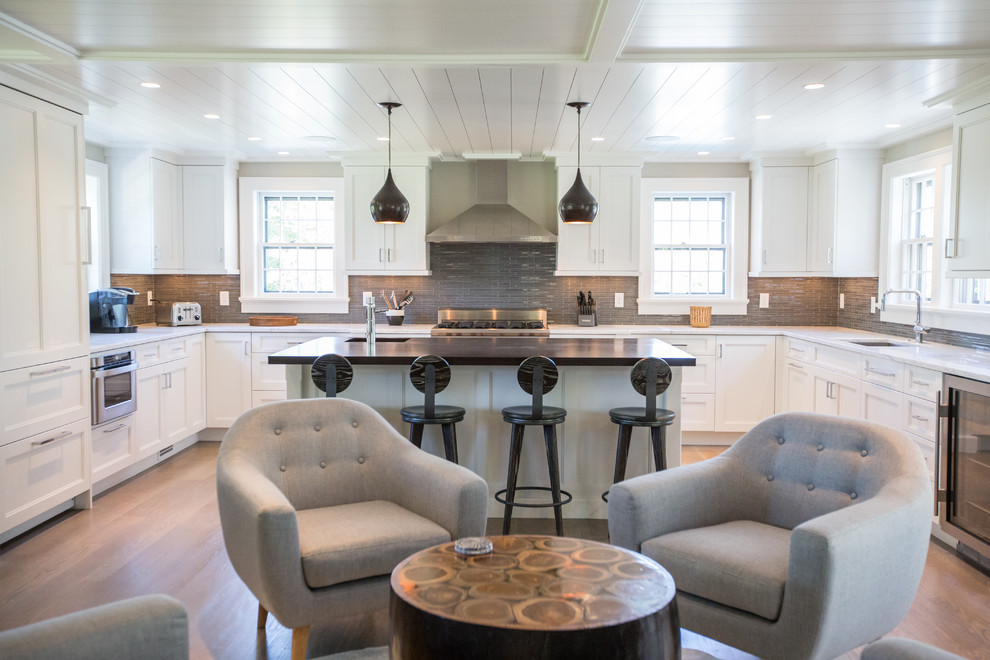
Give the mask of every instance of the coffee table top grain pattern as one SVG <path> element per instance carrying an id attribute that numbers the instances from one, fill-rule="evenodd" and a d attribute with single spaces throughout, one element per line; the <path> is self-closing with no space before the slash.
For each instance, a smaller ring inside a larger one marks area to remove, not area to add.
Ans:
<path id="1" fill-rule="evenodd" d="M 565 537 L 512 535 L 489 537 L 495 547 L 490 555 L 466 556 L 455 553 L 453 543 L 442 544 L 416 553 L 399 564 L 392 573 L 391 584 L 394 593 L 414 608 L 448 619 L 478 625 L 524 630 L 566 631 L 611 626 L 640 619 L 667 607 L 676 594 L 673 579 L 663 567 L 645 556 L 603 543 Z"/>

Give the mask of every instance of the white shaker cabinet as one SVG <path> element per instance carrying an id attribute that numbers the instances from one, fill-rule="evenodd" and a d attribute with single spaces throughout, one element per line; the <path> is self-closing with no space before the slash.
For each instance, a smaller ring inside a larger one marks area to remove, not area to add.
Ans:
<path id="1" fill-rule="evenodd" d="M 207 410 L 207 426 L 212 427 L 227 428 L 244 412 L 252 407 L 252 386 L 251 377 L 252 365 L 251 350 L 252 338 L 251 333 L 208 333 L 207 338 L 206 354 Z"/>
<path id="2" fill-rule="evenodd" d="M 751 164 L 752 199 L 750 276 L 782 276 L 790 274 L 803 274 L 807 268 L 809 173 L 810 161 L 806 159 L 760 159 Z"/>
<path id="3" fill-rule="evenodd" d="M 715 394 L 715 431 L 746 431 L 774 413 L 775 355 L 775 337 L 741 335 L 737 336 L 720 336 L 716 337 L 718 342 L 715 366 L 716 387 Z"/>
<path id="4" fill-rule="evenodd" d="M 0 161 L 0 199 L 4 200 L 0 221 L 0 304 L 5 312 L 0 315 L 0 371 L 89 355 L 89 320 L 85 274 L 82 262 L 86 233 L 81 226 L 81 209 L 84 205 L 84 148 L 82 116 L 0 85 L 0 142 L 3 146 L 3 157 Z"/>
<path id="5" fill-rule="evenodd" d="M 344 198 L 345 214 L 345 267 L 348 273 L 404 275 L 430 275 L 426 239 L 426 218 L 429 205 L 429 180 L 427 167 L 392 167 L 393 177 L 397 186 L 409 202 L 410 210 L 407 220 L 401 224 L 377 224 L 372 220 L 369 203 L 384 183 L 387 169 L 380 166 L 344 166 L 345 192 Z"/>
<path id="6" fill-rule="evenodd" d="M 945 253 L 947 269 L 949 277 L 969 277 L 984 278 L 990 276 L 990 186 L 986 185 L 990 177 L 990 99 L 984 97 L 981 105 L 967 105 L 955 116 L 953 147 L 953 228 L 945 244 Z"/>
<path id="7" fill-rule="evenodd" d="M 639 239 L 641 168 L 633 166 L 581 167 L 582 179 L 599 203 L 599 213 L 592 224 L 567 224 L 558 218 L 557 275 L 623 275 L 638 274 L 640 245 Z M 559 166 L 557 170 L 557 200 L 561 198 L 574 183 L 577 167 Z"/>
<path id="8" fill-rule="evenodd" d="M 111 272 L 119 273 L 237 273 L 237 245 L 236 168 L 221 158 L 181 159 L 173 155 L 148 150 L 112 149 L 107 152 L 110 180 Z"/>

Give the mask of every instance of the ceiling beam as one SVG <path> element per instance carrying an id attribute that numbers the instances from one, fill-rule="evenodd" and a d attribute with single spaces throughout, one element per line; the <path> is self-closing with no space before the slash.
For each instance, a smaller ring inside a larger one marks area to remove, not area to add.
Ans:
<path id="1" fill-rule="evenodd" d="M 611 64 L 620 56 L 631 33 L 637 19 L 646 0 L 602 0 L 596 21 L 589 39 L 589 44 L 585 59 L 591 63 L 604 64 Z"/>

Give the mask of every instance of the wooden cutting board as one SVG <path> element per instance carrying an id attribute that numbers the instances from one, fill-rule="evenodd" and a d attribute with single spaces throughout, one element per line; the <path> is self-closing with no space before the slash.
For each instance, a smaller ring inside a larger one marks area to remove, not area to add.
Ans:
<path id="1" fill-rule="evenodd" d="M 249 325 L 254 326 L 293 326 L 297 324 L 297 317 L 293 316 L 253 316 L 249 318 Z"/>

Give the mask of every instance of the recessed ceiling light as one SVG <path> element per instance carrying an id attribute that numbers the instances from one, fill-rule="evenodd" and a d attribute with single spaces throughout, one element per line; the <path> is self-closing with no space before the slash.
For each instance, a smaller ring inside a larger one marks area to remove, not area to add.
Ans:
<path id="1" fill-rule="evenodd" d="M 732 141 L 736 139 L 732 136 L 725 136 L 720 139 L 723 141 Z"/>
<path id="2" fill-rule="evenodd" d="M 276 153 L 278 154 L 276 155 L 285 156 L 290 155 L 290 152 L 286 151 L 280 151 Z"/>
<path id="3" fill-rule="evenodd" d="M 160 88 L 161 85 L 157 83 L 153 82 L 141 82 L 140 85 L 141 86 L 145 88 L 154 89 Z"/>
<path id="4" fill-rule="evenodd" d="M 387 137 L 377 137 L 377 139 L 378 141 L 387 142 L 389 141 L 389 138 Z"/>
<path id="5" fill-rule="evenodd" d="M 262 140 L 262 138 L 257 136 L 251 136 L 246 139 L 249 141 L 258 141 Z"/>
<path id="6" fill-rule="evenodd" d="M 303 140 L 319 142 L 330 142 L 337 141 L 335 137 L 327 135 L 309 135 L 301 137 Z"/>
<path id="7" fill-rule="evenodd" d="M 591 141 L 600 142 L 600 141 L 604 141 L 604 137 L 597 136 L 591 138 Z"/>
<path id="8" fill-rule="evenodd" d="M 220 115 L 214 114 L 203 114 L 204 118 L 213 120 L 220 119 Z"/>
<path id="9" fill-rule="evenodd" d="M 674 142 L 679 140 L 679 136 L 671 135 L 652 135 L 645 138 L 647 141 L 660 143 L 663 142 Z"/>
<path id="10" fill-rule="evenodd" d="M 893 129 L 900 128 L 902 124 L 894 123 L 886 123 L 888 124 L 884 124 L 884 128 Z"/>
<path id="11" fill-rule="evenodd" d="M 825 83 L 811 83 L 803 85 L 805 90 L 815 90 L 820 89 L 825 87 Z"/>
<path id="12" fill-rule="evenodd" d="M 710 152 L 708 151 L 700 151 L 696 153 L 701 156 L 709 155 Z"/>
<path id="13" fill-rule="evenodd" d="M 771 119 L 773 115 L 767 114 L 759 114 L 754 117 L 754 119 L 760 120 L 764 120 Z"/>

